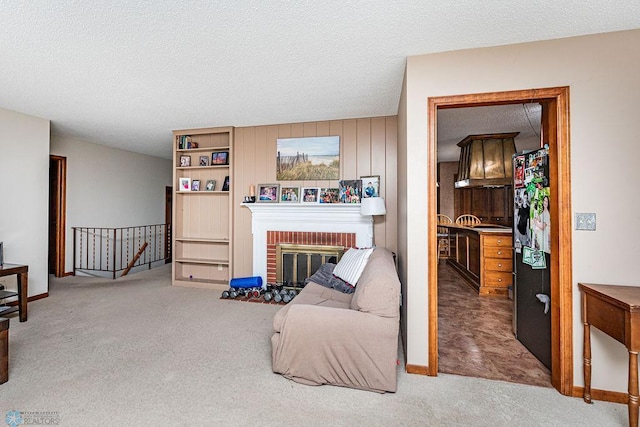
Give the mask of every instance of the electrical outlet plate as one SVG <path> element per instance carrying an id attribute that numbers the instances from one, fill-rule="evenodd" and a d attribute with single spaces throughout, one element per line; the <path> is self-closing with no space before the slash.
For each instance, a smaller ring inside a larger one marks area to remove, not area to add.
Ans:
<path id="1" fill-rule="evenodd" d="M 596 213 L 575 213 L 575 230 L 581 230 L 596 231 Z"/>

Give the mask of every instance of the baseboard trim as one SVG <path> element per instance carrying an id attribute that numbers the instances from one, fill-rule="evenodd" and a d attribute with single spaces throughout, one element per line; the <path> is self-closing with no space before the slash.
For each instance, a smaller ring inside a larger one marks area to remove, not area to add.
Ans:
<path id="1" fill-rule="evenodd" d="M 73 276 L 76 274 L 72 271 L 68 272 L 66 272 L 61 276 L 64 277 Z"/>
<path id="2" fill-rule="evenodd" d="M 615 403 L 628 404 L 628 397 L 627 393 L 596 389 L 591 388 L 591 396 L 592 400 L 604 401 L 609 402 Z M 572 394 L 573 397 L 577 397 L 582 399 L 584 394 L 584 387 L 574 386 Z"/>
<path id="3" fill-rule="evenodd" d="M 37 300 L 47 298 L 49 295 L 47 291 L 46 293 L 44 293 L 28 297 L 27 302 L 32 302 Z M 19 301 L 15 300 L 16 301 L 11 301 L 6 304 L 9 306 L 14 306 L 18 305 Z"/>
<path id="4" fill-rule="evenodd" d="M 407 373 L 412 374 L 425 375 L 429 375 L 429 370 L 428 366 L 414 365 L 410 364 L 406 364 L 405 368 Z"/>
<path id="5" fill-rule="evenodd" d="M 48 291 L 44 293 L 40 294 L 29 297 L 28 297 L 27 301 L 30 302 L 35 301 L 41 299 L 47 298 L 49 295 Z"/>

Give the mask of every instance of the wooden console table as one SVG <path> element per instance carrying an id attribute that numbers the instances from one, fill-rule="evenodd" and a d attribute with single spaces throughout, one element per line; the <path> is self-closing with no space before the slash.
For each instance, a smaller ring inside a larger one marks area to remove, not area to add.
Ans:
<path id="1" fill-rule="evenodd" d="M 20 322 L 26 322 L 28 317 L 27 310 L 28 288 L 28 266 L 26 265 L 10 264 L 7 263 L 0 265 L 0 277 L 16 274 L 17 276 L 17 283 L 18 293 L 4 290 L 0 290 L 0 299 L 8 298 L 16 296 L 18 297 L 18 309 Z M 3 316 L 14 311 L 12 309 L 0 312 L 0 316 Z"/>
<path id="2" fill-rule="evenodd" d="M 638 387 L 638 352 L 640 348 L 640 287 L 611 285 L 589 284 L 578 283 L 579 288 L 582 292 L 582 317 L 584 325 L 584 396 L 584 402 L 591 403 L 591 357 L 590 326 L 592 325 L 626 346 L 629 352 L 628 401 L 629 426 L 638 427 L 639 392 Z"/>

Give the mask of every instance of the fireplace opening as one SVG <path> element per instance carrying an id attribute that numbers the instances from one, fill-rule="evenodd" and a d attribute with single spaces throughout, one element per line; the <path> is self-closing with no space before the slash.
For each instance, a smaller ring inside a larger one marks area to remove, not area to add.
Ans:
<path id="1" fill-rule="evenodd" d="M 276 247 L 276 278 L 277 284 L 288 288 L 299 289 L 304 287 L 305 279 L 309 277 L 315 273 L 321 265 L 329 262 L 337 264 L 345 250 L 345 246 L 315 245 L 279 244 Z"/>

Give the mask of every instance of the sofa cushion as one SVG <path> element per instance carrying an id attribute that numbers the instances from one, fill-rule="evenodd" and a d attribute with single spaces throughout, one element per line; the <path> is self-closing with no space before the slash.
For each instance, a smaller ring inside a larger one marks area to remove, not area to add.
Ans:
<path id="1" fill-rule="evenodd" d="M 374 250 L 374 248 L 359 249 L 355 248 L 349 248 L 345 254 L 343 255 L 333 271 L 334 275 L 351 285 L 356 286 L 361 275 L 368 262 L 369 258 Z"/>
<path id="2" fill-rule="evenodd" d="M 383 248 L 376 248 L 370 257 L 366 267 L 361 275 L 351 301 L 351 307 L 352 309 L 384 317 L 395 317 L 399 316 L 400 284 L 391 252 Z"/>
<path id="3" fill-rule="evenodd" d="M 283 322 L 287 315 L 288 311 L 291 306 L 300 304 L 324 306 L 345 309 L 350 309 L 350 302 L 353 294 L 346 294 L 333 289 L 327 288 L 313 282 L 309 282 L 293 300 L 276 312 L 273 322 L 273 327 L 276 332 L 280 332 L 282 327 Z"/>

